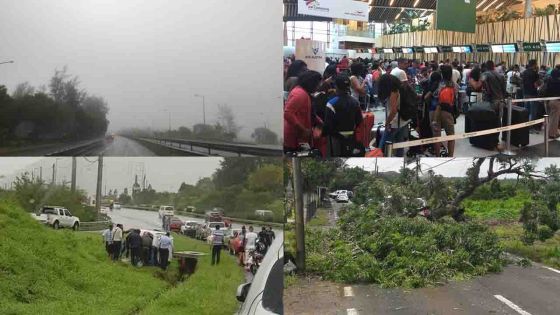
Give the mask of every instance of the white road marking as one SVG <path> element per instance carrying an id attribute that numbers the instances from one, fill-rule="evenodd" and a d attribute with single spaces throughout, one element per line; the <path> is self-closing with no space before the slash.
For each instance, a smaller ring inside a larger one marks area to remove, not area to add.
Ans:
<path id="1" fill-rule="evenodd" d="M 346 287 L 344 287 L 344 296 L 347 297 L 353 297 L 354 295 L 352 287 L 348 286 Z"/>
<path id="2" fill-rule="evenodd" d="M 494 295 L 495 299 L 496 298 L 514 310 L 518 313 L 522 315 L 531 315 L 530 313 L 525 311 L 515 304 L 501 295 Z"/>
<path id="3" fill-rule="evenodd" d="M 549 270 L 560 274 L 560 270 L 557 270 L 553 268 L 545 266 L 542 267 L 545 268 Z"/>
<path id="4" fill-rule="evenodd" d="M 357 315 L 359 314 L 357 310 L 353 308 L 349 309 L 347 309 L 347 315 Z"/>

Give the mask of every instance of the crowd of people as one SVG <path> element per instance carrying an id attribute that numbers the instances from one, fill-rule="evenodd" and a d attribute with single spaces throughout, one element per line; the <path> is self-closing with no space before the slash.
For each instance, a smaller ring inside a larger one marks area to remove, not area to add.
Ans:
<path id="1" fill-rule="evenodd" d="M 284 101 L 284 150 L 288 155 L 310 150 L 323 157 L 340 156 L 378 156 L 385 151 L 385 145 L 389 140 L 393 143 L 441 136 L 443 131 L 448 135 L 454 135 L 457 119 L 461 113 L 466 113 L 472 104 L 484 104 L 493 109 L 500 118 L 501 123 L 507 98 L 560 97 L 560 64 L 553 68 L 538 65 L 536 60 L 530 60 L 527 65 L 513 65 L 508 67 L 504 61 L 496 64 L 492 61 L 482 63 L 451 61 L 422 61 L 400 58 L 396 60 L 350 59 L 345 56 L 340 59 L 327 59 L 323 73 L 307 69 L 305 62 L 291 58 L 285 59 Z M 550 138 L 559 138 L 560 101 L 554 100 L 547 102 L 529 101 L 522 103 L 529 114 L 529 121 L 541 118 L 547 113 L 550 117 Z M 455 141 L 430 145 L 410 148 L 409 153 L 430 156 L 454 156 Z M 385 112 L 385 118 L 372 135 L 370 125 L 365 124 L 367 113 L 379 109 Z M 543 125 L 536 125 L 531 132 L 540 132 Z M 397 156 L 404 156 L 404 150 L 397 150 Z M 499 144 L 494 149 L 502 149 Z"/>
<path id="2" fill-rule="evenodd" d="M 253 261 L 255 252 L 263 256 L 271 245 L 275 238 L 275 234 L 270 225 L 267 227 L 263 226 L 261 231 L 258 233 L 255 232 L 253 226 L 249 226 L 248 229 L 243 225 L 240 232 L 234 231 L 233 238 L 238 242 L 239 246 L 236 252 L 239 265 L 244 267 L 248 271 Z"/>
<path id="3" fill-rule="evenodd" d="M 148 231 L 142 231 L 139 229 L 132 229 L 125 231 L 122 224 L 111 225 L 102 232 L 103 239 L 108 256 L 114 261 L 119 261 L 124 257 L 128 258 L 133 266 L 159 266 L 161 269 L 166 270 L 172 257 L 173 247 L 173 240 L 168 231 L 164 234 L 155 234 Z"/>

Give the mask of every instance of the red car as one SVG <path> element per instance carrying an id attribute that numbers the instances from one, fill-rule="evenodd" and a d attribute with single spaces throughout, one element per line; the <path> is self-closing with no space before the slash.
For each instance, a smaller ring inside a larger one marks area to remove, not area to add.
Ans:
<path id="1" fill-rule="evenodd" d="M 184 224 L 182 220 L 176 217 L 173 217 L 170 222 L 169 228 L 171 231 L 180 232 L 181 230 L 181 226 Z"/>

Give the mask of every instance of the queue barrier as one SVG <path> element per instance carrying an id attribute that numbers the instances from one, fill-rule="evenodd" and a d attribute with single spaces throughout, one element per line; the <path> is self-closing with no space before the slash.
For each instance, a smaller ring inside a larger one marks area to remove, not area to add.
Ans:
<path id="1" fill-rule="evenodd" d="M 540 124 L 543 124 L 544 128 L 544 157 L 549 157 L 549 114 L 544 115 L 544 118 L 534 120 L 519 124 L 511 125 L 512 113 L 512 107 L 514 103 L 535 102 L 543 101 L 560 100 L 560 97 L 544 97 L 542 98 L 512 99 L 510 97 L 507 101 L 508 119 L 508 125 L 503 127 L 489 129 L 454 135 L 449 135 L 410 141 L 397 143 L 387 142 L 387 157 L 392 157 L 394 150 L 423 145 L 469 138 L 507 131 L 506 149 L 503 153 L 507 155 L 515 155 L 511 148 L 511 130 L 520 129 Z"/>

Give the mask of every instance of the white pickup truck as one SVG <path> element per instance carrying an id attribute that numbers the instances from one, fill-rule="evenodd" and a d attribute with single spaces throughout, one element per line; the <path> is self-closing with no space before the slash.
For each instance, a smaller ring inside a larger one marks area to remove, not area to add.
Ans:
<path id="1" fill-rule="evenodd" d="M 78 230 L 80 225 L 80 221 L 78 217 L 73 216 L 66 208 L 57 206 L 43 206 L 39 214 L 31 213 L 32 217 L 38 221 L 44 224 L 51 226 L 55 229 L 58 229 L 62 227 L 72 228 L 74 230 Z"/>

